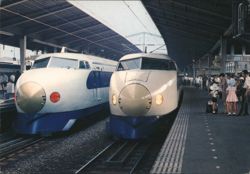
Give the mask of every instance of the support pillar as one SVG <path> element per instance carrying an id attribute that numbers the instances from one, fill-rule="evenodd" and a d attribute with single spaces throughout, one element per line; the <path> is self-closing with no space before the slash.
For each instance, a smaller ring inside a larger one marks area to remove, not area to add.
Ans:
<path id="1" fill-rule="evenodd" d="M 245 56 L 246 54 L 246 46 L 244 44 L 242 47 L 242 55 Z"/>
<path id="2" fill-rule="evenodd" d="M 208 76 L 211 77 L 211 66 L 212 62 L 211 64 L 212 60 L 212 55 L 210 54 L 209 53 L 207 57 L 208 59 L 208 63 L 207 61 L 208 65 Z"/>
<path id="3" fill-rule="evenodd" d="M 234 56 L 234 51 L 235 53 L 234 49 L 234 45 L 232 44 L 230 48 L 230 52 L 231 56 Z"/>
<path id="4" fill-rule="evenodd" d="M 20 40 L 20 62 L 21 66 L 20 71 L 22 74 L 26 69 L 26 63 L 25 59 L 26 55 L 26 44 L 27 38 L 25 34 Z"/>
<path id="5" fill-rule="evenodd" d="M 226 38 L 222 36 L 221 39 L 221 69 L 222 73 L 225 73 L 226 67 L 225 69 L 226 65 L 227 53 L 227 40 Z"/>

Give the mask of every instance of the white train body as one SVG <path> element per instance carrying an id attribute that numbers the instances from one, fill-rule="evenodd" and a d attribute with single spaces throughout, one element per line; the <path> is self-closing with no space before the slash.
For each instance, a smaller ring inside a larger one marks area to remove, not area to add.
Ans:
<path id="1" fill-rule="evenodd" d="M 36 59 L 32 69 L 22 74 L 18 80 L 16 86 L 16 105 L 18 113 L 18 117 L 15 123 L 16 130 L 20 133 L 48 133 L 67 130 L 72 127 L 76 120 L 96 111 L 101 108 L 101 105 L 107 104 L 108 100 L 109 80 L 112 73 L 115 69 L 117 62 L 110 60 L 88 55 L 69 53 L 55 53 L 42 55 Z"/>
<path id="2" fill-rule="evenodd" d="M 147 120 L 152 124 L 173 111 L 178 107 L 180 92 L 180 86 L 178 78 L 178 70 L 174 61 L 165 55 L 153 54 L 140 53 L 138 54 L 132 54 L 122 57 L 119 62 L 117 69 L 113 74 L 111 78 L 109 93 L 109 97 L 111 114 L 109 130 L 115 135 L 124 138 L 136 138 L 143 137 L 143 131 L 137 134 L 136 125 Z M 124 118 L 125 125 L 120 121 Z M 130 122 L 131 129 L 128 127 Z"/>

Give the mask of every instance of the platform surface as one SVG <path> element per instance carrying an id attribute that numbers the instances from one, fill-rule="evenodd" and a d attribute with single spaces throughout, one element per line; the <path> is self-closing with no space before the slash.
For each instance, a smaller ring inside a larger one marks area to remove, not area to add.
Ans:
<path id="1" fill-rule="evenodd" d="M 188 87 L 190 88 L 184 88 L 184 98 L 182 104 L 172 128 L 151 170 L 151 173 L 182 174 L 250 174 L 250 116 L 228 116 L 222 113 L 223 109 L 221 103 L 219 106 L 219 114 L 209 114 L 205 113 L 205 106 L 209 98 L 206 92 L 196 88 Z"/>

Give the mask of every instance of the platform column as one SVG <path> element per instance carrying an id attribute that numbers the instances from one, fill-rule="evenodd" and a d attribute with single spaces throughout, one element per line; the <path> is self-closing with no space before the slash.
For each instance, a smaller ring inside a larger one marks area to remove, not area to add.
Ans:
<path id="1" fill-rule="evenodd" d="M 225 37 L 221 37 L 221 51 L 220 49 L 221 53 L 221 69 L 222 73 L 225 73 L 226 67 L 225 68 L 226 65 L 226 61 L 227 57 L 226 53 L 227 55 L 227 39 Z"/>
<path id="2" fill-rule="evenodd" d="M 27 38 L 25 34 L 20 40 L 20 60 L 21 68 L 20 70 L 22 74 L 26 69 L 26 63 L 25 59 L 26 55 L 26 46 Z"/>
<path id="3" fill-rule="evenodd" d="M 244 44 L 242 47 L 242 55 L 245 56 L 246 56 L 246 46 Z"/>

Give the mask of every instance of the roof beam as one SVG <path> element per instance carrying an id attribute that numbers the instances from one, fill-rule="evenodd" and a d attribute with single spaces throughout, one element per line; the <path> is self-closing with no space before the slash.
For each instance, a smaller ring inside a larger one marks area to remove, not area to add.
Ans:
<path id="1" fill-rule="evenodd" d="M 88 27 L 79 29 L 69 33 L 73 34 L 77 34 L 79 32 L 85 31 L 92 32 L 88 30 L 97 28 L 102 27 L 103 27 L 103 26 L 100 22 L 99 24 L 97 24 L 93 26 Z M 60 34 L 62 35 L 58 35 L 53 37 L 46 38 L 43 40 L 53 40 L 62 38 L 67 36 L 70 34 Z"/>
<path id="2" fill-rule="evenodd" d="M 217 35 L 217 33 L 222 33 L 223 31 L 224 30 L 217 31 L 219 30 L 213 31 L 209 30 L 208 28 L 204 29 L 204 27 L 201 27 L 198 25 L 199 26 L 190 24 L 187 22 L 183 22 L 185 21 L 180 22 L 173 19 L 168 19 L 170 20 L 165 20 L 165 24 L 166 25 L 168 26 L 169 24 L 172 25 L 170 24 L 177 26 L 177 25 L 183 27 L 190 29 L 194 31 L 197 31 L 203 33 L 207 33 L 213 35 Z M 158 19 L 154 21 L 156 21 L 156 26 L 157 24 L 159 19 L 159 21 L 163 18 L 155 18 L 153 19 Z M 164 24 L 163 22 L 159 22 L 162 23 Z"/>
<path id="3" fill-rule="evenodd" d="M 168 32 L 172 32 L 170 31 L 172 30 L 177 32 L 176 34 L 178 35 L 178 31 L 180 33 L 184 34 L 185 37 L 190 39 L 194 39 L 194 38 L 202 40 L 206 40 L 210 42 L 214 42 L 214 40 L 212 39 L 207 38 L 209 37 L 203 37 L 198 35 L 194 33 L 188 32 L 185 30 L 179 28 L 173 27 L 169 27 L 163 24 L 159 24 L 159 27 L 163 27 L 165 31 L 166 30 L 167 30 L 165 36 L 166 34 L 166 39 L 168 36 Z"/>
<path id="4" fill-rule="evenodd" d="M 206 15 L 198 15 L 195 13 L 189 12 L 191 11 L 186 11 L 182 9 L 172 8 L 173 7 L 164 6 L 164 4 L 161 6 L 163 6 L 164 7 L 158 6 L 153 5 L 149 6 L 147 4 L 146 8 L 148 8 L 151 13 L 152 16 L 156 16 L 154 15 L 161 13 L 165 15 L 163 16 L 170 16 L 183 18 L 191 20 L 195 22 L 200 22 L 207 23 L 214 26 L 223 26 L 228 25 L 231 21 L 224 20 L 222 19 L 216 18 L 216 21 L 214 17 Z M 166 9 L 168 10 L 163 10 Z"/>
<path id="5" fill-rule="evenodd" d="M 194 34 L 194 35 L 203 36 L 203 38 L 206 38 L 210 36 L 210 37 L 214 38 L 218 38 L 219 36 L 219 34 L 216 35 L 215 33 L 211 33 L 203 30 L 201 30 L 194 28 L 186 28 L 183 26 L 175 26 L 177 25 L 173 22 L 164 23 L 158 22 L 157 22 L 157 25 L 161 25 L 166 27 L 164 28 L 172 28 L 177 29 L 181 31 L 185 31 L 185 33 Z"/>
<path id="6" fill-rule="evenodd" d="M 18 2 L 7 4 L 9 5 L 1 6 L 0 9 L 1 10 L 3 8 L 7 8 L 15 6 L 23 3 L 29 0 L 19 0 Z M 0 3 L 1 4 L 1 1 Z"/>
<path id="7" fill-rule="evenodd" d="M 101 41 L 108 40 L 112 38 L 121 37 L 117 34 L 113 35 L 109 37 L 106 37 L 95 41 L 94 40 L 92 44 L 91 42 L 90 45 L 96 43 L 100 42 Z M 71 44 L 75 42 L 79 42 L 81 40 L 79 39 L 69 42 L 66 43 L 69 44 L 67 43 Z M 112 40 L 111 42 L 113 42 Z"/>
<path id="8" fill-rule="evenodd" d="M 167 1 L 163 0 L 165 1 L 161 1 L 161 3 L 172 4 L 174 4 L 180 7 L 187 8 L 188 8 L 194 11 L 201 12 L 207 15 L 209 15 L 220 18 L 226 20 L 231 20 L 231 17 L 226 16 L 222 15 L 219 13 L 213 12 L 206 9 L 198 8 L 199 7 L 194 7 L 194 6 L 183 3 L 178 2 L 173 0 L 165 0 Z"/>
<path id="9" fill-rule="evenodd" d="M 68 25 L 70 23 L 82 20 L 86 20 L 91 19 L 93 18 L 90 16 L 86 16 L 88 17 L 80 18 L 78 17 L 74 19 L 67 22 L 61 23 L 63 24 L 55 25 L 53 26 L 55 27 L 61 27 L 65 25 Z M 33 31 L 29 31 L 28 35 L 31 35 L 40 33 L 51 29 L 52 28 L 45 28 L 45 29 Z"/>
<path id="10" fill-rule="evenodd" d="M 3 9 L 3 10 L 16 15 L 19 16 L 23 17 L 41 25 L 49 27 L 61 32 L 65 32 L 63 33 L 68 34 L 74 37 L 79 38 L 80 38 L 89 42 L 93 42 L 77 35 L 73 34 L 61 29 L 50 25 L 32 18 L 28 17 L 17 12 L 12 11 L 8 9 Z M 95 44 L 101 47 L 106 48 L 113 51 L 114 52 L 119 53 L 120 55 L 121 51 L 120 50 L 114 49 L 107 46 L 96 43 Z"/>
<path id="11" fill-rule="evenodd" d="M 206 19 L 206 21 L 199 19 L 196 17 L 197 18 L 191 17 L 186 16 L 188 15 L 182 15 L 178 13 L 179 14 L 169 11 L 171 10 L 163 10 L 165 11 L 160 10 L 156 7 L 150 6 L 146 6 L 146 7 L 155 11 L 157 11 L 157 13 L 161 13 L 165 15 L 164 16 L 158 15 L 159 17 L 172 19 L 174 20 L 175 18 L 179 18 L 181 19 L 190 21 L 194 23 L 197 23 L 197 25 L 203 25 L 208 26 L 222 30 L 224 30 L 224 27 L 221 27 L 220 25 L 213 23 L 212 23 L 212 21 L 208 21 Z M 155 15 L 151 17 L 153 18 L 154 19 L 156 15 Z M 213 19 L 213 22 L 215 21 Z"/>
<path id="12" fill-rule="evenodd" d="M 38 19 L 46 17 L 60 12 L 71 9 L 71 8 L 75 8 L 74 6 L 70 6 L 62 9 L 60 9 L 53 11 L 52 11 L 48 13 L 44 13 L 43 15 L 39 15 L 39 16 L 32 18 L 34 19 Z M 25 20 L 20 22 L 16 22 L 8 25 L 1 25 L 2 28 L 6 28 L 15 26 L 31 21 L 27 19 Z M 12 23 L 10 22 L 8 21 L 8 23 Z"/>

